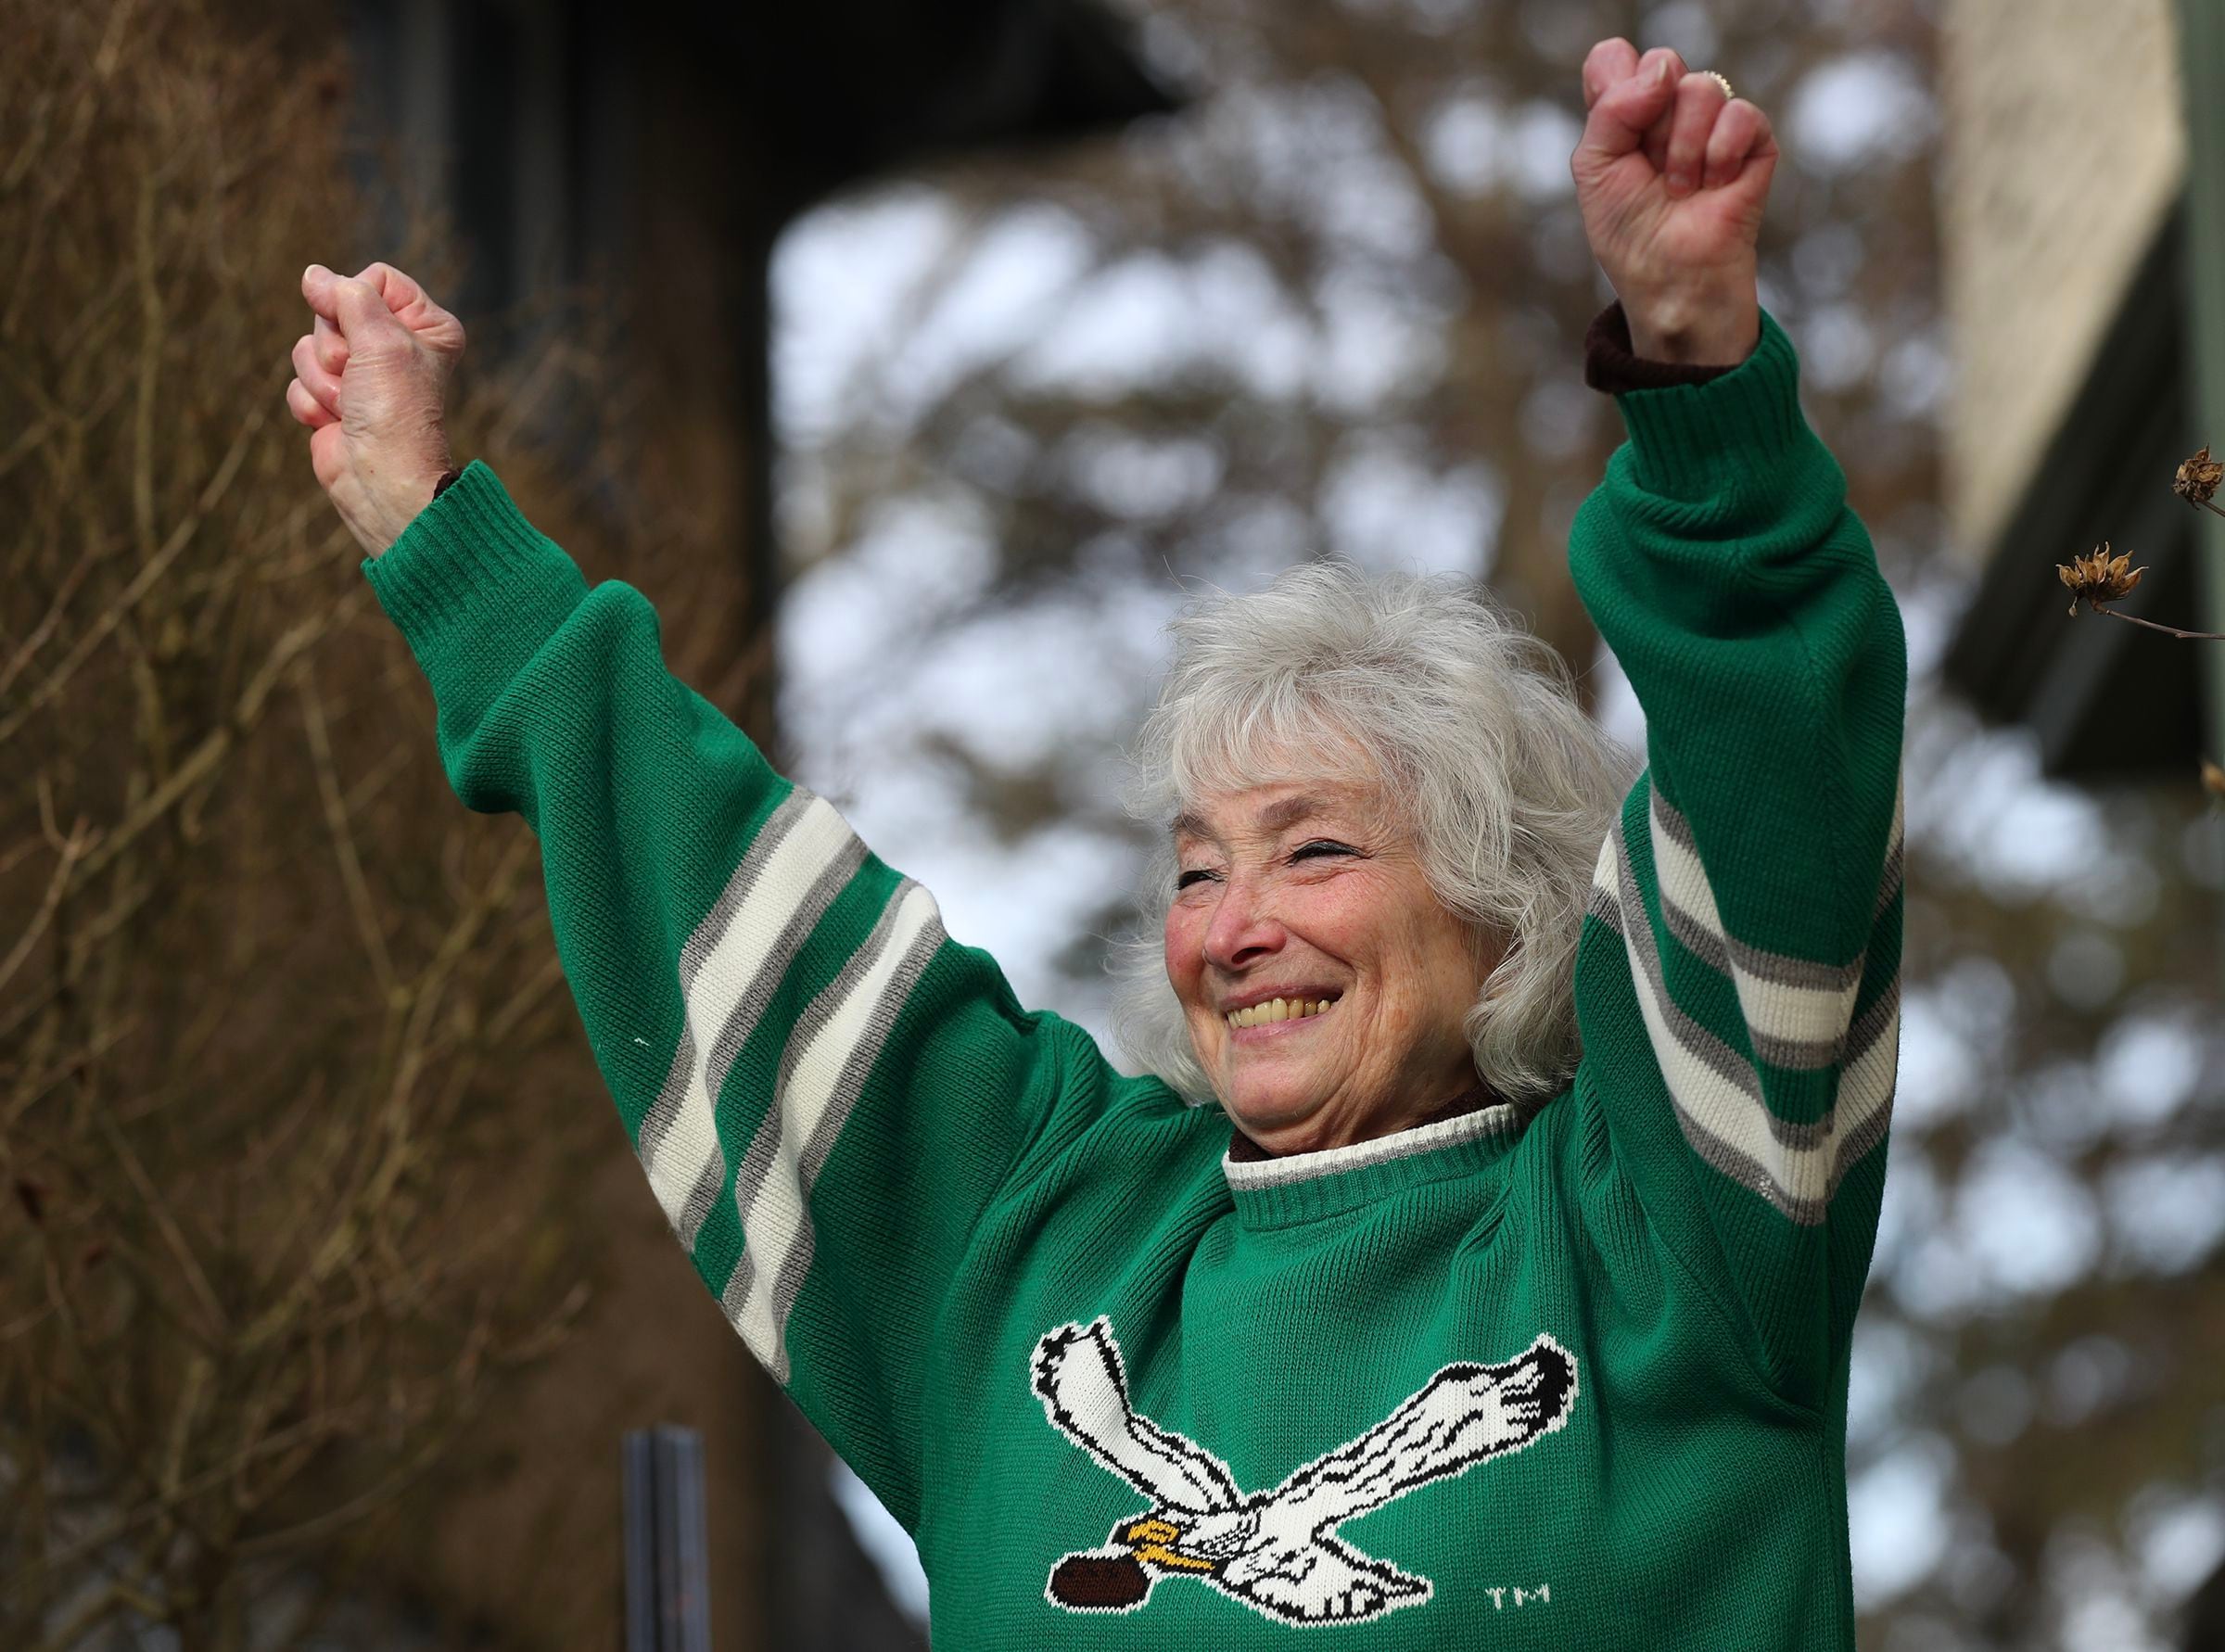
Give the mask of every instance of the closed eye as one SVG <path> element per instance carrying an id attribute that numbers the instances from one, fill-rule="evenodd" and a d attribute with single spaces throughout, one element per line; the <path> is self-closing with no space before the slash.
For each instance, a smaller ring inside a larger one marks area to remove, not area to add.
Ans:
<path id="1" fill-rule="evenodd" d="M 1358 852 L 1348 845 L 1329 840 L 1315 840 L 1302 845 L 1292 853 L 1290 858 L 1293 861 L 1305 858 L 1332 855 L 1354 856 Z"/>
<path id="2" fill-rule="evenodd" d="M 1208 870 L 1199 869 L 1181 872 L 1176 879 L 1176 887 L 1177 892 L 1184 890 L 1200 882 L 1214 878 L 1218 875 Z"/>

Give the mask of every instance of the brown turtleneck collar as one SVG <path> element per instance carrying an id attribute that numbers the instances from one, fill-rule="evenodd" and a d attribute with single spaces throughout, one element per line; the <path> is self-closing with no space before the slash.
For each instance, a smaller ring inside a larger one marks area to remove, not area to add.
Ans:
<path id="1" fill-rule="evenodd" d="M 1480 1082 L 1472 1087 L 1415 1120 L 1408 1129 L 1439 1123 L 1481 1110 L 1498 1101 L 1496 1094 Z M 1238 1128 L 1232 1128 L 1228 1157 L 1232 1163 L 1243 1163 L 1263 1162 L 1283 1156 L 1268 1151 Z"/>

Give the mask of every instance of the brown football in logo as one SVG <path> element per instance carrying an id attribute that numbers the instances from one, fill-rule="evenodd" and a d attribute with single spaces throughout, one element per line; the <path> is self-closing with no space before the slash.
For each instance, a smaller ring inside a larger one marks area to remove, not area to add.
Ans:
<path id="1" fill-rule="evenodd" d="M 1138 1604 L 1149 1593 L 1150 1582 L 1141 1564 L 1131 1557 L 1074 1554 L 1065 1557 L 1054 1569 L 1049 1582 L 1050 1595 L 1062 1605 L 1078 1609 L 1120 1609 Z"/>

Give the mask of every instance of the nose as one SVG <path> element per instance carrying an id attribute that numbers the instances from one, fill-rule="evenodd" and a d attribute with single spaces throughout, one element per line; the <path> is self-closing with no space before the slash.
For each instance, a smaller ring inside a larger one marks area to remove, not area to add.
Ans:
<path id="1" fill-rule="evenodd" d="M 1238 972 L 1277 953 L 1286 942 L 1287 932 L 1261 900 L 1258 893 L 1241 879 L 1231 879 L 1215 906 L 1204 937 L 1203 952 L 1208 962 L 1222 971 Z"/>

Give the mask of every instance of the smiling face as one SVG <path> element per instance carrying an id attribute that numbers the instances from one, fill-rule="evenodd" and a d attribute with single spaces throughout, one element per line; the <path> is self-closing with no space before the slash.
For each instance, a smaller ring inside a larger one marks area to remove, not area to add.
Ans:
<path id="1" fill-rule="evenodd" d="M 1178 889 L 1164 923 L 1165 961 L 1200 1061 L 1234 1124 L 1276 1155 L 1352 1144 L 1404 1129 L 1476 1084 L 1464 1022 L 1497 954 L 1471 923 L 1443 907 L 1426 882 L 1410 834 L 1395 820 L 1379 786 L 1345 780 L 1266 784 L 1201 799 L 1175 823 Z"/>

